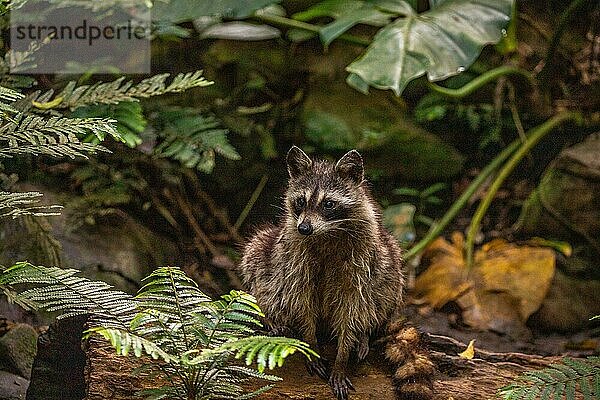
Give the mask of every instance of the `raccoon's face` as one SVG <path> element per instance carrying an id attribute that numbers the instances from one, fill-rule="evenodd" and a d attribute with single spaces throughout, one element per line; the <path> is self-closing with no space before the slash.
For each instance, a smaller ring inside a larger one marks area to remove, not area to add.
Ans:
<path id="1" fill-rule="evenodd" d="M 297 232 L 302 235 L 318 234 L 340 232 L 344 231 L 349 232 L 351 226 L 354 232 L 360 229 L 360 221 L 363 221 L 365 195 L 362 185 L 364 177 L 364 169 L 362 159 L 359 153 L 353 150 L 344 155 L 335 165 L 325 161 L 312 161 L 299 147 L 293 146 L 287 154 L 287 163 L 290 179 L 285 201 L 288 212 L 288 221 L 295 223 Z"/>

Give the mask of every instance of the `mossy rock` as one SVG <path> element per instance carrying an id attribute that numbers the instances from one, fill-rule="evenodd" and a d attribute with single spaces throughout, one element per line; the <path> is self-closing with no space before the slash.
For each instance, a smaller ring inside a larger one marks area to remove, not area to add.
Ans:
<path id="1" fill-rule="evenodd" d="M 592 261 L 597 258 L 600 248 L 600 157 L 600 137 L 592 136 L 585 141 L 561 152 L 557 158 L 546 170 L 539 185 L 525 203 L 519 221 L 519 232 L 525 235 L 563 240 L 573 244 L 575 257 L 568 258 L 563 268 L 568 274 L 587 278 L 600 279 L 600 268 Z"/>
<path id="2" fill-rule="evenodd" d="M 424 181 L 429 182 L 445 180 L 455 176 L 461 171 L 464 159 L 458 151 L 435 135 L 426 131 L 411 121 L 403 111 L 401 101 L 397 103 L 392 102 L 389 93 L 374 92 L 367 96 L 360 93 L 351 88 L 344 81 L 332 81 L 322 78 L 311 85 L 301 117 L 305 134 L 311 145 L 328 152 L 335 151 L 343 152 L 351 148 L 358 148 L 368 161 L 367 167 L 385 177 L 397 177 L 404 180 Z"/>
<path id="3" fill-rule="evenodd" d="M 17 324 L 0 338 L 0 360 L 2 360 L 2 367 L 27 379 L 30 378 L 33 361 L 37 351 L 37 333 L 34 328 L 26 324 Z"/>

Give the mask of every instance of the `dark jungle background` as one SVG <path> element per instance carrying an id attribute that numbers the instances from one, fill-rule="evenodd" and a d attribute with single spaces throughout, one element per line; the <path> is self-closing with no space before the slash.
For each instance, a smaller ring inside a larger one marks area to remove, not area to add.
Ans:
<path id="1" fill-rule="evenodd" d="M 244 242 L 261 223 L 276 223 L 284 212 L 282 198 L 288 178 L 284 155 L 295 144 L 311 156 L 335 160 L 352 148 L 361 151 L 374 198 L 382 205 L 384 221 L 406 250 L 408 293 L 407 314 L 426 331 L 446 335 L 489 351 L 515 351 L 543 355 L 594 356 L 598 349 L 600 300 L 600 7 L 596 1 L 488 1 L 464 0 L 388 2 L 366 1 L 240 1 L 200 2 L 173 0 L 154 4 L 151 72 L 148 76 L 115 74 L 55 74 L 33 75 L 9 73 L 8 15 L 14 3 L 2 1 L 4 37 L 1 85 L 24 96 L 2 94 L 2 104 L 17 110 L 2 109 L 1 135 L 0 264 L 9 267 L 23 260 L 35 265 L 80 269 L 85 278 L 104 281 L 130 294 L 142 287 L 141 279 L 160 266 L 178 266 L 212 298 L 242 286 L 234 270 Z M 39 332 L 52 322 L 53 315 L 25 310 L 0 298 L 0 335 L 23 328 L 32 349 Z M 71 131 L 60 125 L 74 118 L 105 118 L 113 131 L 95 125 Z M 155 92 L 137 86 L 143 79 L 166 73 L 171 74 Z M 22 369 L 0 359 L 1 369 L 30 379 L 31 358 Z M 175 76 L 185 74 L 179 88 L 168 87 Z M 23 64 L 36 61 L 34 53 L 21 55 Z M 87 85 L 81 97 L 73 96 L 73 88 Z M 42 119 L 25 124 L 27 114 Z M 50 127 L 49 118 L 66 118 Z"/>

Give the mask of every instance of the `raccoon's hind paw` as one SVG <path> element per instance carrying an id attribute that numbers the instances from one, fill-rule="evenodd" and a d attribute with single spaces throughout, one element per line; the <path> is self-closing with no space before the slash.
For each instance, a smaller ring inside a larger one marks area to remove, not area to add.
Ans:
<path id="1" fill-rule="evenodd" d="M 366 358 L 370 351 L 368 338 L 367 339 L 360 342 L 358 344 L 356 347 L 356 352 L 358 359 L 359 362 L 364 360 Z"/>
<path id="2" fill-rule="evenodd" d="M 352 384 L 349 378 L 342 372 L 334 371 L 331 375 L 329 379 L 329 384 L 332 389 L 337 400 L 348 400 L 348 395 L 350 390 L 355 391 L 355 389 Z"/>
<path id="3" fill-rule="evenodd" d="M 327 363 L 327 360 L 321 357 L 322 358 L 316 358 L 310 361 L 306 360 L 306 368 L 308 372 L 311 376 L 315 375 L 326 381 L 329 379 L 329 375 Z"/>

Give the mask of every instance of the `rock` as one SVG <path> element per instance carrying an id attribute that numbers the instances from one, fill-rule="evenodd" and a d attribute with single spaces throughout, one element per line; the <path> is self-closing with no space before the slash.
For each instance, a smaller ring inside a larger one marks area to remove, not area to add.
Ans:
<path id="1" fill-rule="evenodd" d="M 453 147 L 434 135 L 413 123 L 408 116 L 395 108 L 390 108 L 389 97 L 384 93 L 375 92 L 366 97 L 352 89 L 342 80 L 331 81 L 325 78 L 320 78 L 310 85 L 301 116 L 306 136 L 312 144 L 328 152 L 335 151 L 342 153 L 351 148 L 358 148 L 367 162 L 368 169 L 377 172 L 379 176 L 394 177 L 406 180 L 436 182 L 450 178 L 461 171 L 464 159 Z"/>
<path id="2" fill-rule="evenodd" d="M 47 266 L 55 265 L 82 270 L 84 276 L 90 279 L 104 281 L 122 290 L 134 292 L 138 289 L 139 281 L 158 266 L 169 265 L 180 265 L 180 255 L 177 245 L 170 240 L 155 233 L 125 213 L 117 213 L 98 219 L 94 225 L 84 224 L 73 231 L 73 221 L 69 219 L 69 209 L 64 209 L 61 215 L 42 219 L 35 218 L 35 224 L 28 223 L 27 219 L 5 220 L 0 223 L 0 235 L 3 239 L 0 244 L 0 265 L 12 265 L 13 262 L 26 260 L 32 263 Z M 44 192 L 44 204 L 66 204 L 70 199 L 64 194 L 53 193 L 46 188 L 24 185 L 18 189 Z M 47 220 L 41 227 L 36 223 Z M 49 257 L 49 253 L 58 252 L 55 256 Z M 47 231 L 42 236 L 40 229 Z"/>
<path id="3" fill-rule="evenodd" d="M 573 254 L 557 264 L 558 269 L 548 294 L 539 311 L 530 318 L 529 325 L 536 329 L 558 331 L 574 331 L 587 325 L 589 317 L 600 314 L 600 266 L 598 259 L 600 252 L 600 157 L 600 136 L 592 135 L 586 140 L 561 152 L 546 170 L 539 185 L 524 204 L 518 225 L 519 234 L 529 237 L 533 236 L 568 241 L 573 247 Z"/>
<path id="4" fill-rule="evenodd" d="M 27 391 L 27 400 L 61 400 L 65 399 L 74 400 L 84 399 L 85 393 L 84 369 L 86 361 L 85 355 L 82 349 L 81 342 L 86 316 L 75 317 L 58 320 L 49 327 L 48 331 L 40 335 L 38 342 L 38 352 L 33 364 L 31 376 L 31 382 Z"/>
<path id="5" fill-rule="evenodd" d="M 25 378 L 29 379 L 31 375 L 31 370 L 33 362 L 37 349 L 37 341 L 38 335 L 34 328 L 29 325 L 20 323 L 16 325 L 0 338 L 0 358 L 7 369 Z"/>
<path id="6" fill-rule="evenodd" d="M 539 310 L 530 317 L 528 325 L 535 330 L 546 332 L 550 331 L 571 332 L 579 330 L 590 325 L 589 318 L 595 315 L 600 315 L 600 281 L 594 280 L 581 280 L 570 277 L 557 269 L 550 288 Z"/>
<path id="7" fill-rule="evenodd" d="M 600 247 L 600 157 L 600 136 L 590 136 L 587 140 L 563 151 L 559 155 L 546 170 L 539 185 L 524 205 L 519 222 L 519 232 L 528 236 L 540 236 L 546 238 L 564 240 L 574 245 L 574 257 L 568 259 L 562 268 L 567 274 L 587 279 L 600 279 L 600 270 L 597 263 Z"/>
<path id="8" fill-rule="evenodd" d="M 0 400 L 24 400 L 28 385 L 29 385 L 29 381 L 19 376 L 6 371 L 0 371 Z"/>

